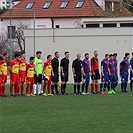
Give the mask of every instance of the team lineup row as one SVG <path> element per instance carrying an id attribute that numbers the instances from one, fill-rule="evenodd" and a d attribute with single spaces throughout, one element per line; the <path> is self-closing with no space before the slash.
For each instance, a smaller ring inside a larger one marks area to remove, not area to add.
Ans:
<path id="1" fill-rule="evenodd" d="M 47 61 L 43 62 L 41 58 L 42 53 L 41 51 L 37 51 L 36 53 L 36 57 L 31 57 L 29 58 L 29 62 L 27 65 L 26 62 L 25 58 L 27 53 L 23 52 L 20 54 L 16 53 L 13 60 L 11 60 L 9 69 L 10 75 L 10 95 L 11 97 L 18 96 L 25 96 L 24 91 L 24 84 L 26 79 L 26 96 L 33 96 L 40 95 L 38 96 L 45 95 L 43 96 L 53 95 L 59 95 L 60 94 L 58 89 L 59 75 L 61 78 L 61 94 L 63 95 L 67 95 L 66 88 L 67 83 L 69 78 L 69 53 L 68 51 L 64 52 L 65 56 L 60 62 L 60 66 L 59 63 L 59 52 L 55 52 L 55 56 L 53 59 L 51 54 L 47 56 Z M 118 68 L 117 53 L 111 54 L 106 54 L 104 59 L 101 62 L 101 74 L 100 76 L 99 70 L 98 51 L 94 51 L 94 57 L 92 57 L 90 61 L 89 58 L 89 54 L 85 52 L 85 59 L 81 61 L 81 54 L 77 54 L 77 58 L 72 62 L 72 69 L 74 81 L 74 95 L 89 94 L 99 94 L 97 93 L 104 94 L 116 94 L 115 88 L 116 88 L 118 81 Z M 125 53 L 125 58 L 121 61 L 120 65 L 121 87 L 121 91 L 123 92 L 127 92 L 126 87 L 127 89 L 128 75 L 128 69 L 130 69 L 130 81 L 131 79 L 130 86 L 131 91 L 132 93 L 133 73 L 133 59 L 132 57 L 129 63 L 130 54 L 129 53 Z M 7 62 L 8 54 L 4 52 L 3 56 L 0 56 L 0 94 L 2 97 L 6 97 L 5 92 L 6 88 L 5 85 L 7 81 Z M 92 80 L 91 87 L 91 93 L 88 91 L 90 80 L 90 76 Z M 98 81 L 101 77 L 101 79 L 100 90 L 98 86 Z M 80 92 L 80 84 L 82 81 L 82 89 Z M 44 80 L 43 87 L 42 86 L 42 80 Z M 105 90 L 107 86 L 108 90 Z"/>

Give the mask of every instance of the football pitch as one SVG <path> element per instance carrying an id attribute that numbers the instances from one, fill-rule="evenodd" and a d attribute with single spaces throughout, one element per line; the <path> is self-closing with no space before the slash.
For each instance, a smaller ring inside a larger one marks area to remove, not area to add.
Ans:
<path id="1" fill-rule="evenodd" d="M 117 87 L 117 95 L 102 95 L 98 94 L 88 95 L 73 95 L 73 86 L 69 85 L 67 88 L 69 95 L 65 96 L 60 95 L 56 96 L 46 96 L 48 97 L 43 96 L 29 97 L 12 97 L 14 98 L 8 97 L 4 98 L 0 97 L 0 133 L 133 133 L 133 93 L 120 93 L 120 86 Z"/>

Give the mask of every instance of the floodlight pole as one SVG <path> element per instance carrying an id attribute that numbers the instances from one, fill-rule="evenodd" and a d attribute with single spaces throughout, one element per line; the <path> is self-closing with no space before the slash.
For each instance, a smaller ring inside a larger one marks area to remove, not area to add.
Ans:
<path id="1" fill-rule="evenodd" d="M 12 9 L 10 9 L 10 62 L 12 59 Z"/>
<path id="2" fill-rule="evenodd" d="M 35 37 L 36 33 L 35 28 L 36 20 L 35 22 L 36 17 L 36 13 L 34 9 L 34 55 L 35 57 L 36 49 L 36 39 Z"/>

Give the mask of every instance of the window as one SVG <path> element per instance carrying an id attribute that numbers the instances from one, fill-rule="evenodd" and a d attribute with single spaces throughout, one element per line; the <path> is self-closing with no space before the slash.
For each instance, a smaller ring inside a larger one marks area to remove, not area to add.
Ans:
<path id="1" fill-rule="evenodd" d="M 133 27 L 133 23 L 120 23 L 120 27 Z"/>
<path id="2" fill-rule="evenodd" d="M 58 25 L 56 25 L 56 28 L 60 28 L 60 26 Z"/>
<path id="3" fill-rule="evenodd" d="M 103 27 L 117 27 L 117 24 L 115 23 L 110 23 L 106 24 L 103 24 Z"/>
<path id="4" fill-rule="evenodd" d="M 105 1 L 105 11 L 112 11 L 112 2 L 108 1 Z"/>
<path id="5" fill-rule="evenodd" d="M 120 12 L 120 8 L 122 8 L 120 6 L 120 2 L 114 2 L 114 11 L 116 12 Z"/>
<path id="6" fill-rule="evenodd" d="M 5 2 L 8 4 L 10 4 L 10 2 Z"/>
<path id="7" fill-rule="evenodd" d="M 50 6 L 52 2 L 46 2 L 43 7 L 43 9 L 48 9 Z"/>
<path id="8" fill-rule="evenodd" d="M 66 8 L 68 4 L 68 1 L 64 1 L 61 5 L 60 8 Z"/>
<path id="9" fill-rule="evenodd" d="M 34 3 L 35 2 L 29 2 L 27 6 L 26 7 L 27 9 L 31 9 L 33 7 Z"/>
<path id="10" fill-rule="evenodd" d="M 86 28 L 94 28 L 99 27 L 99 24 L 86 24 Z"/>
<path id="11" fill-rule="evenodd" d="M 76 8 L 81 8 L 83 5 L 84 1 L 78 1 L 77 6 L 76 4 Z"/>
<path id="12" fill-rule="evenodd" d="M 5 4 L 5 2 L 2 3 Z"/>
<path id="13" fill-rule="evenodd" d="M 12 38 L 15 38 L 15 33 L 16 27 L 14 26 L 12 26 Z M 10 26 L 6 27 L 8 28 L 8 38 L 10 38 Z"/>

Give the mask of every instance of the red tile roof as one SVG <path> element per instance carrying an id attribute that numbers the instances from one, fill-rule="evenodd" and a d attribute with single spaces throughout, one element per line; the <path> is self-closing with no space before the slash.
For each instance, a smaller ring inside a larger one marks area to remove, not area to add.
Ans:
<path id="1" fill-rule="evenodd" d="M 82 7 L 80 8 L 75 8 L 75 7 L 77 4 L 78 0 L 66 0 L 70 2 L 69 3 L 65 9 L 60 9 L 60 6 L 64 0 L 22 0 L 20 3 L 13 7 L 12 12 L 12 17 L 15 18 L 33 18 L 33 10 L 27 9 L 25 9 L 28 3 L 31 2 L 35 2 L 35 3 L 32 8 L 33 9 L 35 10 L 36 14 L 36 18 L 57 18 L 63 17 L 61 18 L 68 17 L 102 17 L 104 16 L 104 12 L 94 0 L 83 0 L 85 1 Z M 9 18 L 10 14 L 10 12 L 9 10 L 7 11 L 1 15 L 0 14 L 0 18 Z M 52 3 L 49 9 L 43 9 L 44 3 L 49 1 L 52 1 Z"/>

